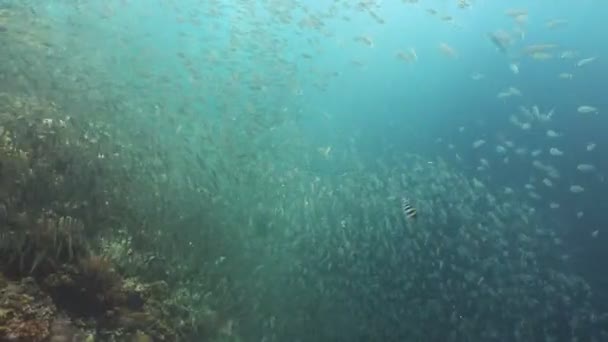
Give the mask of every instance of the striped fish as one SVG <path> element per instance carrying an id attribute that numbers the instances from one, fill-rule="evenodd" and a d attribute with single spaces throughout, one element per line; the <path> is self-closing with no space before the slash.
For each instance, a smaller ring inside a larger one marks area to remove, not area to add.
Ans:
<path id="1" fill-rule="evenodd" d="M 404 215 L 406 219 L 412 220 L 417 218 L 417 209 L 413 206 L 412 206 L 410 202 L 407 198 L 403 197 L 401 199 L 401 208 Z"/>

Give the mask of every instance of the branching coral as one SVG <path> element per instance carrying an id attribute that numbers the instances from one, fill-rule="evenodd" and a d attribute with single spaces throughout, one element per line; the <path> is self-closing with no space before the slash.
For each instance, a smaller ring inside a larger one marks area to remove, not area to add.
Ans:
<path id="1" fill-rule="evenodd" d="M 0 256 L 3 260 L 3 267 L 8 273 L 18 275 L 26 275 L 43 276 L 57 270 L 62 263 L 71 262 L 87 254 L 86 242 L 82 237 L 84 226 L 80 221 L 71 217 L 58 217 L 51 212 L 44 213 L 39 219 L 33 220 L 24 212 L 13 216 L 9 215 L 7 228 L 5 228 L 3 242 L 0 249 Z"/>

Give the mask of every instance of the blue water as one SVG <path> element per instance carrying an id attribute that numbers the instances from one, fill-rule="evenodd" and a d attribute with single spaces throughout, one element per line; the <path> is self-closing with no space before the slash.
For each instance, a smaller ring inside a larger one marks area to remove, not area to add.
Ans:
<path id="1" fill-rule="evenodd" d="M 176 187 L 175 212 L 209 210 L 220 231 L 230 231 L 227 276 L 235 281 L 233 292 L 252 300 L 236 320 L 245 341 L 400 341 L 412 334 L 400 329 L 400 307 L 421 306 L 420 327 L 436 319 L 445 333 L 428 334 L 433 341 L 509 341 L 513 338 L 488 320 L 486 332 L 501 331 L 503 335 L 465 335 L 465 323 L 452 324 L 445 316 L 445 303 L 435 297 L 424 303 L 424 291 L 403 289 L 398 273 L 414 273 L 421 282 L 437 268 L 433 260 L 443 250 L 457 251 L 462 244 L 452 229 L 436 236 L 431 224 L 428 235 L 454 243 L 416 252 L 420 259 L 409 256 L 413 241 L 428 241 L 416 230 L 417 239 L 407 235 L 394 214 L 399 210 L 395 200 L 403 191 L 390 176 L 413 175 L 422 167 L 445 162 L 452 174 L 482 181 L 493 196 L 534 209 L 538 223 L 529 226 L 556 233 L 570 258 L 559 270 L 582 278 L 593 288 L 598 313 L 608 311 L 608 278 L 598 260 L 608 259 L 606 217 L 608 126 L 608 44 L 604 34 L 608 5 L 598 1 L 470 1 L 470 7 L 458 8 L 458 1 L 423 1 L 409 5 L 403 1 L 121 1 L 59 1 L 47 4 L 28 4 L 36 14 L 52 21 L 48 36 L 58 59 L 47 67 L 59 74 L 88 76 L 94 80 L 82 93 L 62 99 L 64 107 L 79 111 L 90 108 L 136 146 L 154 141 Z M 449 202 L 469 195 L 449 193 L 461 189 L 454 178 L 439 176 L 435 187 L 430 171 L 412 182 L 422 205 L 421 215 L 438 216 L 459 206 Z M 550 122 L 541 123 L 522 118 L 519 106 L 556 111 Z M 178 234 L 186 243 L 199 238 L 204 227 L 169 225 L 160 228 Z M 353 222 L 353 254 L 337 251 L 343 234 L 338 225 Z M 532 166 L 534 159 L 553 166 L 561 175 L 550 188 L 541 183 L 547 175 Z M 555 44 L 548 60 L 536 60 L 522 51 L 534 44 Z M 504 54 L 487 37 L 500 30 L 508 31 L 514 41 Z M 212 195 L 204 199 L 179 191 L 188 177 Z M 483 200 L 470 206 L 478 211 L 473 227 L 493 210 Z M 528 18 L 521 25 L 504 13 L 509 9 L 525 9 Z M 459 323 L 476 315 L 457 308 L 466 306 L 452 293 Z M 599 327 L 592 325 L 578 341 L 600 341 Z M 188 258 L 189 268 L 214 263 L 193 252 Z M 523 94 L 499 100 L 497 93 L 514 86 Z M 509 122 L 513 114 L 533 126 L 525 131 Z M 527 341 L 541 341 L 543 326 L 533 326 Z M 414 49 L 418 59 L 407 64 L 396 55 Z M 495 152 L 506 140 L 516 144 L 504 155 Z M 565 26 L 547 29 L 548 20 L 567 19 Z M 585 174 L 576 169 L 581 163 L 594 165 L 597 170 Z M 577 113 L 580 105 L 597 107 L 597 114 Z M 343 267 L 343 274 L 325 270 L 330 261 Z M 440 51 L 442 42 L 456 50 L 452 58 Z M 533 184 L 540 199 L 530 198 L 524 185 Z M 559 342 L 575 337 L 556 328 Z M 575 63 L 590 56 L 597 60 L 579 68 Z M 443 288 L 439 280 L 415 289 Z M 586 191 L 576 195 L 568 189 L 576 183 Z M 483 157 L 491 165 L 485 171 L 477 169 Z M 515 190 L 513 198 L 503 197 L 505 186 Z M 576 51 L 574 58 L 559 58 L 563 51 Z M 470 259 L 462 267 L 476 267 L 482 261 Z M 564 152 L 564 156 L 550 156 L 552 146 Z M 573 80 L 559 79 L 559 73 L 573 73 Z M 258 264 L 275 271 L 250 271 Z M 483 147 L 472 148 L 474 140 L 485 139 Z M 562 134 L 557 138 L 546 137 L 549 129 Z M 476 255 L 494 255 L 480 247 Z M 374 42 L 371 47 L 361 42 L 361 36 Z M 484 79 L 472 80 L 473 73 L 483 73 Z M 538 157 L 529 155 L 534 149 L 543 151 Z M 519 147 L 527 149 L 522 156 L 514 152 Z M 561 204 L 557 210 L 549 207 L 551 201 Z M 417 162 L 405 156 L 409 154 L 421 157 Z M 587 152 L 590 141 L 598 146 Z M 518 64 L 517 75 L 509 67 Z M 416 327 L 416 321 L 402 325 Z M 459 216 L 453 222 L 467 221 Z"/>

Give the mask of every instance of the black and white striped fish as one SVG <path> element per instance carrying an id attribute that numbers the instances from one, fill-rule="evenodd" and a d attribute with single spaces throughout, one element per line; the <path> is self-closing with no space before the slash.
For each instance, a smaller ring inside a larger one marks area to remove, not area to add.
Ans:
<path id="1" fill-rule="evenodd" d="M 404 215 L 406 219 L 413 220 L 417 218 L 417 210 L 410 202 L 406 197 L 402 197 L 401 200 L 401 208 Z"/>

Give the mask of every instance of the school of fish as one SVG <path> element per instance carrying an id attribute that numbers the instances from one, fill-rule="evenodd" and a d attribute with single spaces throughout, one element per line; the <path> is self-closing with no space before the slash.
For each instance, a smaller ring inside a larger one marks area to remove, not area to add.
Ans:
<path id="1" fill-rule="evenodd" d="M 604 62 L 600 54 L 553 41 L 537 41 L 535 29 L 554 34 L 573 29 L 569 19 L 500 3 L 500 16 L 510 27 L 493 27 L 486 32 L 472 31 L 471 17 L 484 7 L 483 0 L 434 1 L 412 0 L 389 1 L 213 0 L 108 0 L 60 0 L 48 3 L 0 1 L 0 78 L 0 91 L 34 93 L 70 110 L 87 132 L 86 140 L 97 138 L 93 117 L 124 147 L 119 151 L 104 151 L 102 142 L 94 157 L 111 162 L 113 154 L 141 153 L 131 166 L 139 172 L 134 197 L 148 226 L 131 229 L 155 238 L 155 246 L 147 246 L 174 267 L 175 282 L 189 286 L 203 309 L 207 303 L 223 306 L 240 341 L 413 341 L 448 342 L 608 341 L 608 315 L 586 278 L 574 271 L 572 251 L 561 221 L 583 226 L 589 216 L 584 203 L 593 202 L 594 189 L 604 188 L 604 166 L 596 162 L 605 149 L 592 133 L 572 143 L 573 127 L 589 128 L 602 119 L 604 104 L 574 90 L 575 85 L 599 70 Z M 413 88 L 425 88 L 444 67 L 456 68 L 449 75 L 459 87 L 476 89 L 471 111 L 491 110 L 504 124 L 497 128 L 486 127 L 482 120 L 457 117 L 441 123 L 443 130 L 428 139 L 437 155 L 425 154 L 382 137 L 366 135 L 366 127 L 353 127 L 349 113 L 331 106 L 332 100 L 354 101 L 374 95 L 339 91 L 340 85 L 363 83 L 370 74 L 399 79 L 412 77 Z M 566 88 L 578 102 L 568 107 L 535 95 L 523 78 L 553 65 L 544 82 Z M 484 68 L 463 38 L 472 33 L 503 69 Z M 382 34 L 406 20 L 410 14 L 428 26 L 406 28 L 395 47 Z M 576 240 L 600 241 L 606 227 L 587 227 L 576 232 Z M 7 18 L 17 8 L 24 8 L 21 26 Z M 303 126 L 312 121 L 320 135 L 311 138 Z M 368 152 L 365 142 L 382 144 L 382 153 Z M 441 32 L 420 40 L 419 35 L 430 26 Z M 382 73 L 382 65 L 390 65 L 400 72 Z M 20 44 L 8 44 L 9 39 L 22 39 Z M 53 20 L 40 19 L 47 13 Z"/>

